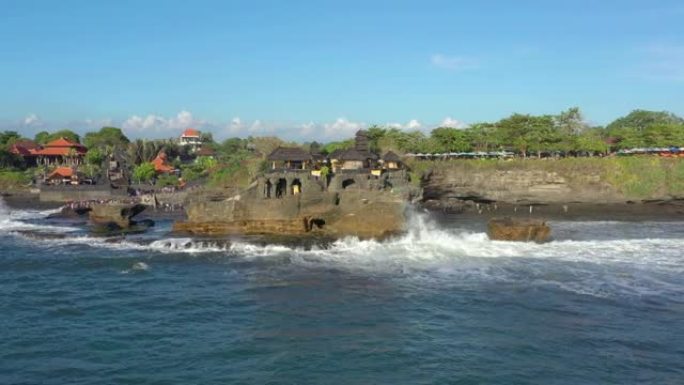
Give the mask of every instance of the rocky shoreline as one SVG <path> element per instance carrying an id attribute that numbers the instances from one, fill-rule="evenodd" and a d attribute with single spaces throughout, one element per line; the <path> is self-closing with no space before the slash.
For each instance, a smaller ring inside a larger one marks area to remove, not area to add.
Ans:
<path id="1" fill-rule="evenodd" d="M 515 203 L 490 202 L 484 203 L 472 201 L 456 201 L 450 200 L 445 202 L 435 201 L 427 201 L 422 203 L 422 207 L 439 216 L 450 216 L 473 220 L 484 220 L 504 216 L 516 218 L 537 217 L 556 220 L 589 220 L 593 221 L 604 220 L 629 221 L 662 220 L 684 220 L 684 200 L 643 201 L 639 202 L 609 203 Z"/>
<path id="2" fill-rule="evenodd" d="M 437 216 L 457 216 L 461 218 L 487 220 L 495 217 L 506 216 L 523 218 L 530 216 L 530 206 L 533 215 L 550 219 L 585 220 L 619 220 L 628 221 L 651 220 L 684 220 L 684 199 L 635 201 L 618 203 L 596 202 L 598 203 L 578 202 L 562 203 L 554 202 L 549 203 L 529 202 L 511 203 L 453 199 L 444 200 L 427 200 L 417 204 L 417 208 L 427 210 Z M 11 208 L 16 209 L 48 210 L 60 208 L 64 204 L 56 202 L 42 202 L 33 194 L 27 193 L 17 194 L 4 194 L 2 200 Z M 185 211 L 178 211 L 172 212 L 161 209 L 155 210 L 151 208 L 140 214 L 140 218 L 183 220 L 187 217 Z"/>

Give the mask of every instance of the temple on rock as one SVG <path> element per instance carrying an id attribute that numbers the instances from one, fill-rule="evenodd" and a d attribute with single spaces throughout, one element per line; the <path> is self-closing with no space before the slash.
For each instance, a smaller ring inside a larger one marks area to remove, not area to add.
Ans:
<path id="1" fill-rule="evenodd" d="M 234 192 L 229 196 L 207 198 L 200 195 L 192 198 L 186 207 L 187 220 L 174 222 L 174 232 L 209 235 L 232 234 L 260 234 L 300 236 L 311 233 L 316 235 L 333 237 L 356 236 L 363 238 L 381 238 L 404 231 L 406 204 L 420 194 L 419 189 L 409 183 L 409 174 L 397 154 L 388 153 L 382 158 L 370 149 L 368 137 L 366 131 L 358 131 L 354 147 L 331 153 L 325 156 L 316 151 L 310 152 L 297 147 L 278 147 L 266 157 L 270 167 L 248 187 Z"/>
<path id="2" fill-rule="evenodd" d="M 408 176 L 400 157 L 391 150 L 382 157 L 371 151 L 367 131 L 359 130 L 355 136 L 355 145 L 351 148 L 333 151 L 327 157 L 319 153 L 310 153 L 298 147 L 278 147 L 266 158 L 270 163 L 270 168 L 258 181 L 258 189 L 261 193 L 262 198 L 281 198 L 285 196 L 299 194 L 306 190 L 315 192 L 344 190 L 349 188 L 379 190 L 390 188 L 406 183 Z"/>

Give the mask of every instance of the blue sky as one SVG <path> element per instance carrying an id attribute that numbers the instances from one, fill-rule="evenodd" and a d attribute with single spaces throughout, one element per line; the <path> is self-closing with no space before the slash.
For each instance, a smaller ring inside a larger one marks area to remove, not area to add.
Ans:
<path id="1" fill-rule="evenodd" d="M 684 4 L 678 1 L 322 1 L 62 1 L 0 0 L 0 129 L 15 129 L 29 136 L 41 129 L 71 128 L 82 132 L 107 124 L 121 126 L 130 137 L 174 137 L 185 125 L 213 131 L 216 137 L 276 134 L 291 139 L 329 140 L 347 136 L 359 128 L 372 123 L 427 130 L 441 124 L 459 126 L 480 121 L 495 121 L 514 112 L 545 114 L 579 105 L 590 122 L 603 125 L 635 108 L 668 110 L 684 116 Z"/>

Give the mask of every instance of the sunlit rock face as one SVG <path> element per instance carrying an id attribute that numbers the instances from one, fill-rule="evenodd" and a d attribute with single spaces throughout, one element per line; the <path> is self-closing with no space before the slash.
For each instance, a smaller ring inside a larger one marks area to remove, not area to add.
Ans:
<path id="1" fill-rule="evenodd" d="M 535 242 L 541 243 L 549 241 L 551 237 L 551 230 L 547 223 L 540 219 L 522 219 L 500 218 L 496 218 L 489 221 L 488 226 L 488 235 L 491 240 L 512 241 Z"/>
<path id="2" fill-rule="evenodd" d="M 381 238 L 404 231 L 405 211 L 408 201 L 417 193 L 409 186 L 406 171 L 378 174 L 352 172 L 341 174 L 327 180 L 312 177 L 304 171 L 267 173 L 246 190 L 220 199 L 194 199 L 186 205 L 187 221 L 175 222 L 174 231 L 181 233 L 212 235 L 234 234 L 319 235 L 334 237 L 356 236 L 360 238 Z"/>

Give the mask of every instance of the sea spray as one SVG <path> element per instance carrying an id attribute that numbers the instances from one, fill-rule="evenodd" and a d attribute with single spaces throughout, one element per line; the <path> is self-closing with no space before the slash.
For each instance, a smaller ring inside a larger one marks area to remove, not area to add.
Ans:
<path id="1" fill-rule="evenodd" d="M 37 223 L 37 221 L 46 217 L 52 213 L 59 211 L 59 209 L 47 210 L 14 210 L 9 207 L 1 197 L 0 199 L 0 233 L 5 233 L 19 231 L 39 231 L 51 233 L 59 233 L 76 231 L 76 228 L 65 226 L 59 226 L 43 223 Z"/>
<path id="2" fill-rule="evenodd" d="M 143 262 L 136 262 L 128 269 L 122 270 L 121 273 L 123 274 L 138 273 L 147 272 L 150 268 L 150 267 L 147 263 Z"/>
<path id="3" fill-rule="evenodd" d="M 408 213 L 406 233 L 381 241 L 347 237 L 328 243 L 311 247 L 292 246 L 249 241 L 244 239 L 207 240 L 188 238 L 165 237 L 146 241 L 140 238 L 120 239 L 93 237 L 85 235 L 38 239 L 48 245 L 57 246 L 80 244 L 98 248 L 147 251 L 162 253 L 181 253 L 192 254 L 211 253 L 233 257 L 252 259 L 288 257 L 294 263 L 313 265 L 333 264 L 341 267 L 378 270 L 415 268 L 428 269 L 458 268 L 479 263 L 486 258 L 503 261 L 508 259 L 541 260 L 546 259 L 576 263 L 633 265 L 653 269 L 684 272 L 684 259 L 680 252 L 684 244 L 683 238 L 586 239 L 578 240 L 565 239 L 543 244 L 490 241 L 485 233 L 447 227 L 438 223 L 427 213 L 412 211 Z M 12 212 L 0 199 L 0 231 L 16 233 L 21 230 L 72 233 L 75 228 L 29 223 L 23 220 L 14 220 Z M 594 222 L 558 222 L 558 229 L 573 234 L 587 230 L 588 236 L 595 233 L 598 225 Z M 643 224 L 612 222 L 599 222 L 602 228 L 621 227 L 620 233 L 644 234 Z M 648 226 L 656 230 L 666 225 L 652 222 Z M 675 224 L 669 223 L 667 227 L 672 229 Z"/>
<path id="4" fill-rule="evenodd" d="M 10 215 L 11 210 L 9 208 L 2 197 L 0 197 L 0 219 L 3 219 L 9 217 Z"/>

